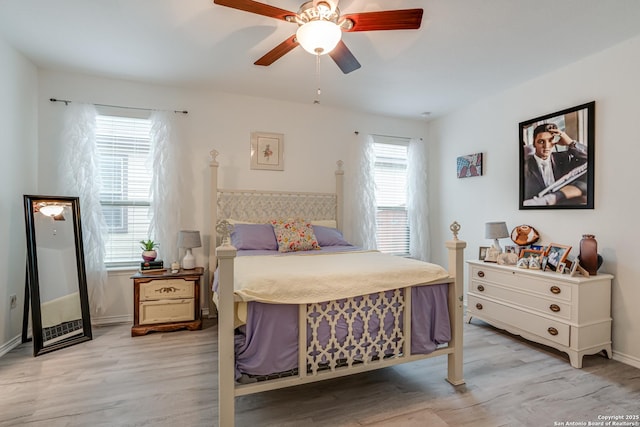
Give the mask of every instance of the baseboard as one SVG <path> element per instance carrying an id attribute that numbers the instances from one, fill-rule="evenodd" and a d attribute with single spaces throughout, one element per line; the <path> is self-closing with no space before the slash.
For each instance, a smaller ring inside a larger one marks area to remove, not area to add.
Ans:
<path id="1" fill-rule="evenodd" d="M 6 343 L 1 346 L 0 347 L 0 357 L 1 357 L 12 350 L 18 346 L 22 343 L 22 335 L 18 335 Z"/>
<path id="2" fill-rule="evenodd" d="M 92 316 L 91 321 L 92 325 L 98 326 L 102 326 L 119 324 L 126 323 L 133 324 L 133 315 L 121 315 L 119 316 L 108 316 L 98 317 Z"/>
<path id="3" fill-rule="evenodd" d="M 620 362 L 634 367 L 640 369 L 640 359 L 636 357 L 631 356 L 615 351 L 613 351 L 613 359 Z"/>

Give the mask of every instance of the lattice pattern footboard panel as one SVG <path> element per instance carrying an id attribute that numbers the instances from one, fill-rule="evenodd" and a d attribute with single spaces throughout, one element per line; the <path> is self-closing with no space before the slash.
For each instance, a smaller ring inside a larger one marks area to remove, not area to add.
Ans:
<path id="1" fill-rule="evenodd" d="M 357 297 L 307 305 L 307 322 L 309 337 L 309 345 L 307 349 L 307 361 L 308 371 L 313 375 L 322 370 L 329 369 L 333 371 L 340 367 L 350 367 L 357 363 L 372 364 L 390 357 L 398 357 L 402 355 L 405 338 L 402 328 L 405 305 L 404 291 L 400 289 L 377 293 Z M 321 332 L 329 329 L 328 339 L 321 338 L 327 334 Z"/>

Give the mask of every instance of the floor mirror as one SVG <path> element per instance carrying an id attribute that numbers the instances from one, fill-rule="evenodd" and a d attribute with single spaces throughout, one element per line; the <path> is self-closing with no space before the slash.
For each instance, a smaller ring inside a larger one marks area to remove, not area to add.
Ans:
<path id="1" fill-rule="evenodd" d="M 43 354 L 92 339 L 90 316 L 82 238 L 79 201 L 78 197 L 67 197 L 24 195 L 24 202 L 27 245 L 27 279 L 25 300 L 30 297 L 31 327 L 35 356 Z M 26 311 L 23 326 L 23 340 L 27 334 L 29 317 Z"/>

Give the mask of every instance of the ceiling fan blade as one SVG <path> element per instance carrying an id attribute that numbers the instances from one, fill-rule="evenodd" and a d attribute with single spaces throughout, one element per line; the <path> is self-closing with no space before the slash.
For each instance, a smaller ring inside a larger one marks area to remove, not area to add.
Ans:
<path id="1" fill-rule="evenodd" d="M 216 4 L 261 15 L 287 21 L 287 16 L 295 17 L 296 13 L 251 0 L 213 0 L 214 4 Z"/>
<path id="2" fill-rule="evenodd" d="M 393 30 L 416 29 L 420 29 L 423 13 L 423 9 L 408 9 L 404 10 L 396 10 L 373 12 L 356 13 L 344 15 L 343 18 L 351 20 L 353 24 L 352 28 L 346 28 L 343 30 L 348 32 L 365 31 Z"/>
<path id="3" fill-rule="evenodd" d="M 268 66 L 299 45 L 300 44 L 296 41 L 296 37 L 297 36 L 293 35 L 287 39 L 283 42 L 270 51 L 254 63 L 255 65 Z"/>
<path id="4" fill-rule="evenodd" d="M 330 56 L 339 67 L 345 75 L 360 68 L 361 64 L 357 60 L 350 50 L 347 47 L 341 39 L 336 47 L 329 53 Z"/>

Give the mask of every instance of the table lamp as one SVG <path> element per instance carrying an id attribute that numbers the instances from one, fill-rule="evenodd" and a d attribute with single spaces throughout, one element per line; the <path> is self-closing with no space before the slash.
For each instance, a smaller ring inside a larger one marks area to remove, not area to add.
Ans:
<path id="1" fill-rule="evenodd" d="M 498 253 L 502 253 L 502 249 L 499 243 L 498 239 L 503 238 L 509 237 L 510 235 L 507 228 L 506 222 L 487 222 L 485 225 L 485 238 L 490 239 L 494 239 L 493 248 L 497 249 Z"/>
<path id="2" fill-rule="evenodd" d="M 179 232 L 178 245 L 179 248 L 185 248 L 186 252 L 184 257 L 182 261 L 182 268 L 187 270 L 195 268 L 195 258 L 191 251 L 192 248 L 201 247 L 201 242 L 200 235 L 199 231 L 191 230 L 182 230 Z"/>

